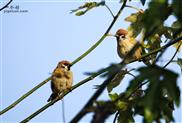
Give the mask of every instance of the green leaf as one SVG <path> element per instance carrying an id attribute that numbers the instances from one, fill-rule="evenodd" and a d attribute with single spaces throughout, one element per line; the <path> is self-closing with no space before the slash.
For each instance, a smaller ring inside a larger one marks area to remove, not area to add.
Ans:
<path id="1" fill-rule="evenodd" d="M 175 15 L 178 19 L 182 26 L 182 13 L 181 9 L 182 1 L 180 0 L 173 0 L 172 7 L 173 10 Z"/>
<path id="2" fill-rule="evenodd" d="M 150 47 L 146 49 L 149 51 L 150 52 L 161 47 L 160 45 L 162 41 L 161 40 L 159 35 L 157 34 L 153 35 L 155 36 L 150 36 L 148 39 L 147 45 Z M 154 64 L 157 56 L 157 52 L 156 54 L 152 54 L 150 57 L 151 63 Z"/>
<path id="3" fill-rule="evenodd" d="M 84 12 L 86 11 L 78 11 L 80 12 L 76 12 L 75 16 L 76 14 L 76 16 L 80 16 L 86 13 Z"/>
<path id="4" fill-rule="evenodd" d="M 143 21 L 145 29 L 147 35 L 151 33 L 151 31 L 152 33 L 154 29 L 160 27 L 158 26 L 163 25 L 163 22 L 167 19 L 171 12 L 171 10 L 169 9 L 167 0 L 153 0 L 149 3 L 149 7 L 144 13 L 142 21 Z"/>
<path id="5" fill-rule="evenodd" d="M 126 91 L 127 95 L 131 95 L 143 82 L 148 81 L 149 84 L 148 85 L 145 91 L 145 92 L 144 96 L 135 99 L 139 101 L 135 101 L 134 99 L 135 107 L 139 107 L 136 110 L 136 114 L 137 112 L 141 114 L 142 114 L 141 108 L 142 109 L 143 108 L 145 122 L 150 123 L 158 119 L 162 118 L 162 116 L 169 120 L 172 120 L 172 117 L 170 113 L 168 115 L 166 112 L 167 108 L 166 111 L 163 106 L 165 104 L 167 104 L 164 98 L 166 98 L 166 96 L 171 98 L 172 102 L 174 101 L 177 106 L 179 106 L 180 102 L 180 91 L 178 86 L 177 85 L 177 79 L 178 75 L 172 71 L 163 69 L 163 68 L 156 66 L 152 66 L 154 67 L 142 67 L 138 69 L 139 73 L 139 74 L 136 78 L 131 81 Z M 164 92 L 165 89 L 165 94 Z"/>
<path id="6" fill-rule="evenodd" d="M 182 71 L 182 59 L 180 57 L 179 59 L 178 57 L 177 62 L 181 69 L 181 73 Z"/>
<path id="7" fill-rule="evenodd" d="M 102 2 L 87 2 L 83 5 L 79 6 L 77 9 L 71 10 L 71 13 L 75 13 L 76 16 L 80 16 L 83 15 L 90 10 L 96 7 L 103 6 L 105 5 L 105 1 L 100 1 Z"/>
<path id="8" fill-rule="evenodd" d="M 109 94 L 110 99 L 113 101 L 116 101 L 114 100 L 118 99 L 119 95 L 116 93 L 112 94 Z"/>
<path id="9" fill-rule="evenodd" d="M 138 36 L 138 33 L 139 35 L 142 30 L 143 26 L 142 17 L 143 13 L 139 12 L 135 13 L 133 13 L 129 16 L 125 18 L 125 21 L 130 22 L 131 22 L 130 27 L 129 25 L 128 30 L 132 32 L 133 36 L 136 37 Z"/>
<path id="10" fill-rule="evenodd" d="M 114 88 L 118 86 L 120 84 L 126 73 L 126 71 L 122 70 L 121 71 L 117 73 L 111 81 L 107 86 L 108 93 L 109 91 L 110 93 L 113 89 Z"/>
<path id="11" fill-rule="evenodd" d="M 133 113 L 131 109 L 129 108 L 128 110 L 124 111 L 119 111 L 119 115 L 117 121 L 117 123 L 133 123 L 134 122 Z"/>
<path id="12" fill-rule="evenodd" d="M 117 101 L 116 105 L 117 109 L 119 109 L 121 111 L 126 111 L 128 108 L 128 103 L 124 101 L 118 100 L 120 101 Z"/>
<path id="13" fill-rule="evenodd" d="M 174 21 L 172 25 L 171 24 L 172 28 L 179 29 L 181 28 L 181 23 L 178 21 Z"/>

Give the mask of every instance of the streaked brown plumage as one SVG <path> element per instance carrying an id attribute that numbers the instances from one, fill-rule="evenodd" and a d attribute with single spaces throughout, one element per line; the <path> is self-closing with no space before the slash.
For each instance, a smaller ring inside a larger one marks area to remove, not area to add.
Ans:
<path id="1" fill-rule="evenodd" d="M 60 95 L 58 94 L 64 93 L 62 92 L 68 89 L 71 89 L 73 81 L 73 74 L 70 70 L 70 62 L 64 60 L 64 61 L 59 62 L 56 68 L 53 72 L 52 74 L 51 85 L 52 93 L 49 99 L 48 100 L 48 101 L 52 101 L 54 99 L 58 96 Z"/>
<path id="2" fill-rule="evenodd" d="M 126 55 L 130 52 L 137 42 L 136 41 L 128 31 L 123 29 L 119 29 L 116 33 L 117 43 L 117 50 L 118 54 L 121 59 L 125 58 Z M 127 64 L 129 60 L 134 59 L 139 59 L 141 57 L 142 51 L 141 47 L 140 47 L 136 49 L 133 54 L 127 57 L 125 61 Z"/>

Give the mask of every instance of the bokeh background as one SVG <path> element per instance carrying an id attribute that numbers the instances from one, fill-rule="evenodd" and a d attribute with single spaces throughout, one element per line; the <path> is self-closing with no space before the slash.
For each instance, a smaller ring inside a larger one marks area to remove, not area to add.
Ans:
<path id="1" fill-rule="evenodd" d="M 100 7 L 89 11 L 86 15 L 78 17 L 73 14 L 70 14 L 70 10 L 75 9 L 86 1 L 73 1 L 36 0 L 15 0 L 10 4 L 15 7 L 19 5 L 19 10 L 27 10 L 27 12 L 14 12 L 8 13 L 4 11 L 11 8 L 7 8 L 3 11 L 0 12 L 0 78 L 0 111 L 16 100 L 25 93 L 50 76 L 52 71 L 60 60 L 65 60 L 73 61 L 94 44 L 103 34 L 108 27 L 112 20 L 112 17 L 105 7 Z M 117 63 L 121 61 L 117 55 L 116 46 L 116 40 L 112 37 L 108 37 L 90 54 L 71 68 L 74 73 L 74 85 L 86 77 L 83 72 L 92 72 L 108 66 L 112 63 Z M 42 87 L 11 110 L 1 116 L 0 115 L 1 122 L 19 122 L 44 105 L 51 94 L 50 83 L 48 83 Z M 98 77 L 93 80 L 81 86 L 70 93 L 64 98 L 65 104 L 66 121 L 69 122 L 84 105 L 95 91 L 94 86 L 102 83 L 104 79 Z M 60 101 L 55 104 L 30 121 L 32 122 L 62 122 L 62 102 Z M 114 34 L 118 28 L 127 28 L 129 24 L 123 20 L 125 17 L 136 11 L 126 7 L 110 32 Z M 170 59 L 175 51 L 175 47 L 170 47 L 162 58 L 159 64 L 162 65 Z M 133 78 L 130 76 L 126 76 L 121 85 L 112 92 L 120 92 L 124 91 L 128 84 L 128 80 Z M 106 2 L 115 14 L 121 6 L 117 1 L 110 1 L 112 0 Z M 181 117 L 182 111 L 181 105 L 180 107 L 174 111 L 175 123 L 182 123 Z M 180 68 L 175 64 L 171 63 L 167 68 L 181 74 Z M 145 9 L 148 3 L 143 7 L 139 1 L 133 0 L 129 5 L 137 6 L 138 8 Z M 137 68 L 144 65 L 143 63 L 133 63 L 127 66 L 128 69 Z M 80 120 L 84 123 L 89 122 L 92 117 L 92 113 Z M 103 95 L 98 99 L 103 100 L 108 100 L 108 95 L 106 90 Z M 175 18 L 171 17 L 166 21 L 166 25 L 171 25 Z M 9 0 L 0 0 L 0 7 L 4 5 Z M 141 123 L 141 117 L 139 116 L 135 117 L 137 123 Z M 180 74 L 178 81 L 181 90 L 181 82 L 182 78 Z M 113 121 L 113 117 L 111 117 L 106 121 L 109 123 Z M 182 53 L 178 52 L 177 57 L 181 57 Z"/>

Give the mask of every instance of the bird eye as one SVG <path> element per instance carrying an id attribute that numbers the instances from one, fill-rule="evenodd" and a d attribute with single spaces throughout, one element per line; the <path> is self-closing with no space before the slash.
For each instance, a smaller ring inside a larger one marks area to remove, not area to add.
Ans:
<path id="1" fill-rule="evenodd" d="M 118 37 L 122 40 L 125 39 L 125 35 L 120 35 L 120 37 Z"/>

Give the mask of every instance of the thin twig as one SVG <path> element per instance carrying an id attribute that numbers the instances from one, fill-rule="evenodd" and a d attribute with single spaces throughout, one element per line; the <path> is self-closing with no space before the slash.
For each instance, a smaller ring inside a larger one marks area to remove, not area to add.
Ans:
<path id="1" fill-rule="evenodd" d="M 144 11 L 143 10 L 133 6 L 127 5 L 126 6 L 126 7 L 134 9 L 140 12 L 140 13 L 144 13 Z"/>
<path id="2" fill-rule="evenodd" d="M 108 78 L 108 79 L 103 82 L 103 84 L 101 84 L 99 88 L 89 100 L 86 104 L 81 110 L 70 122 L 71 123 L 76 123 L 81 120 L 81 117 L 82 119 L 84 115 L 87 114 L 87 110 L 85 109 L 87 109 L 95 102 L 93 101 L 97 101 L 96 100 L 102 93 L 106 87 L 111 81 L 119 71 L 120 70 L 116 71 L 116 72 L 112 74 L 112 76 Z"/>
<path id="3" fill-rule="evenodd" d="M 47 109 L 48 108 L 61 99 L 69 93 L 70 91 L 68 90 L 69 91 L 65 91 L 64 93 L 61 97 L 57 98 L 50 102 L 45 105 L 32 114 L 28 117 L 22 121 L 20 122 L 23 123 L 27 122 L 36 116 L 40 113 Z M 95 73 L 90 76 L 79 82 L 75 85 L 72 87 L 71 91 L 75 89 L 91 80 L 92 80 L 96 77 L 111 69 L 112 68 L 108 67 L 104 69 L 103 69 L 100 71 L 99 72 Z M 159 48 L 154 51 L 152 51 L 142 56 L 141 58 L 144 58 L 156 53 L 162 50 L 163 49 L 168 47 L 181 40 L 182 40 L 182 37 L 179 37 L 179 38 L 172 40 L 172 42 L 165 45 L 163 47 Z M 129 62 L 134 62 L 139 60 L 137 59 L 133 60 Z"/>
<path id="4" fill-rule="evenodd" d="M 172 61 L 176 55 L 181 45 L 181 43 L 180 43 L 177 48 L 173 56 L 166 65 L 163 66 L 163 69 L 167 67 L 167 65 L 169 65 Z M 139 86 L 132 92 L 131 93 L 128 97 L 129 98 L 139 89 L 144 85 L 148 83 L 150 81 L 146 81 L 146 82 L 139 84 Z"/>
<path id="5" fill-rule="evenodd" d="M 137 77 L 133 74 L 129 72 L 125 73 L 129 75 L 130 75 L 135 78 Z"/>
<path id="6" fill-rule="evenodd" d="M 78 62 L 83 58 L 86 56 L 96 48 L 107 36 L 107 35 L 113 26 L 120 15 L 126 4 L 126 1 L 128 0 L 125 0 L 123 3 L 123 4 L 120 9 L 116 15 L 115 17 L 114 15 L 114 18 L 110 25 L 102 37 L 91 47 L 83 54 L 71 63 L 71 66 Z"/>
<path id="7" fill-rule="evenodd" d="M 167 67 L 173 60 L 177 53 L 181 45 L 181 43 L 180 43 L 177 48 L 174 54 L 170 60 L 166 63 L 166 66 L 165 64 L 163 68 Z"/>
<path id="8" fill-rule="evenodd" d="M 145 59 L 144 58 L 156 53 L 163 50 L 164 49 L 165 49 L 174 44 L 180 41 L 181 39 L 182 41 L 182 37 L 181 37 L 174 39 L 170 41 L 170 42 L 163 46 L 148 53 L 141 56 L 142 57 L 138 60 L 141 61 L 141 59 Z M 130 63 L 136 61 L 136 59 L 133 59 L 129 61 Z"/>
<path id="9" fill-rule="evenodd" d="M 0 112 L 0 116 L 1 115 L 8 111 L 14 107 L 24 99 L 34 92 L 36 90 L 48 82 L 51 78 L 50 76 L 49 78 L 48 78 L 36 86 L 32 89 L 26 93 L 13 103 L 6 108 Z"/>
<path id="10" fill-rule="evenodd" d="M 119 114 L 119 110 L 115 115 L 113 122 L 114 123 L 116 123 L 117 118 Z"/>
<path id="11" fill-rule="evenodd" d="M 108 10 L 114 19 L 114 17 L 115 17 L 112 11 L 106 3 L 105 6 Z"/>
<path id="12" fill-rule="evenodd" d="M 0 11 L 1 11 L 7 7 L 8 7 L 8 5 L 14 0 L 11 0 L 1 8 L 0 7 Z"/>
<path id="13" fill-rule="evenodd" d="M 70 66 L 70 67 L 77 63 L 78 62 L 85 57 L 97 47 L 107 36 L 107 35 L 111 29 L 114 24 L 121 13 L 121 12 L 124 7 L 123 5 L 120 10 L 119 10 L 117 14 L 114 18 L 110 25 L 104 34 L 100 39 L 101 40 L 99 40 L 91 47 L 83 54 L 72 62 Z M 15 102 L 16 105 L 28 96 L 30 95 L 30 93 L 29 95 L 30 91 L 28 92 L 26 93 L 24 98 L 21 98 L 16 101 Z M 6 112 L 15 106 L 12 107 L 12 105 L 14 105 L 14 103 L 11 105 L 7 107 L 7 108 L 0 112 L 0 115 Z M 38 86 L 39 87 L 34 87 L 37 89 L 32 89 L 31 91 L 34 90 L 35 91 L 39 88 L 44 85 L 45 83 L 42 84 L 41 82 Z M 51 77 L 47 78 L 50 80 Z M 126 3 L 122 4 L 125 5 L 125 4 Z M 47 80 L 46 78 L 45 82 Z M 40 84 L 41 86 L 39 86 Z M 33 93 L 32 91 L 31 93 Z"/>

